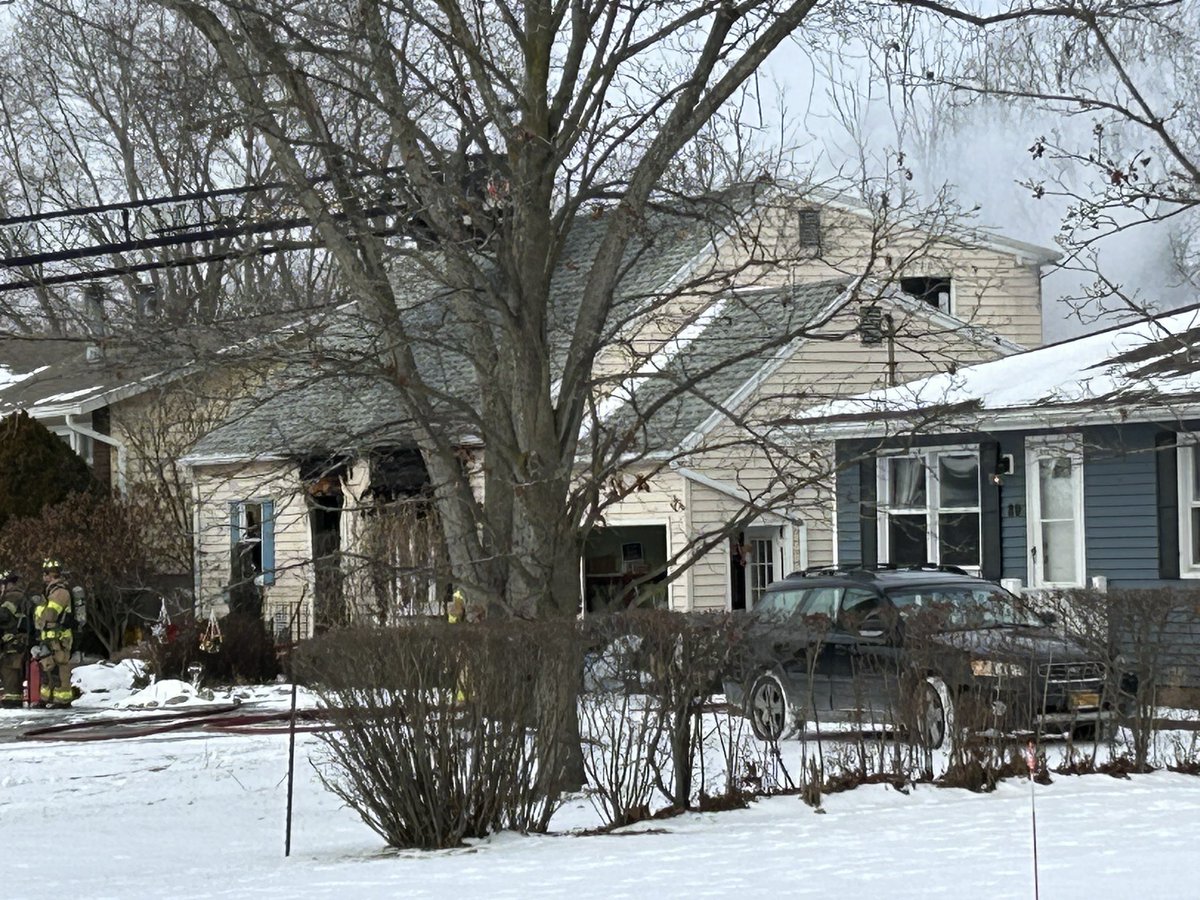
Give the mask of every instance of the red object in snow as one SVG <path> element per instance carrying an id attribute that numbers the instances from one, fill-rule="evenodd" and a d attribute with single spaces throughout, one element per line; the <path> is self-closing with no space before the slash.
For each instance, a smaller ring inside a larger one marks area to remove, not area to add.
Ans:
<path id="1" fill-rule="evenodd" d="M 41 685 L 42 670 L 38 660 L 28 659 L 27 670 L 25 700 L 28 706 L 32 708 L 41 701 L 40 691 Z"/>

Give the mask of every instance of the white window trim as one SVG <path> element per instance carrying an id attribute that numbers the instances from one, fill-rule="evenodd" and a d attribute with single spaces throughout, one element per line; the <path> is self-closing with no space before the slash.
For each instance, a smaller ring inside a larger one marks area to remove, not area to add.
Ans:
<path id="1" fill-rule="evenodd" d="M 1032 437 L 1026 439 L 1025 455 L 1026 471 L 1026 541 L 1027 583 L 1033 588 L 1082 587 L 1087 584 L 1086 559 L 1086 532 L 1084 516 L 1084 494 L 1082 437 L 1077 435 Z M 1041 538 L 1040 480 L 1038 460 L 1048 452 L 1071 456 L 1073 465 L 1072 478 L 1075 490 L 1073 515 L 1076 527 L 1075 546 L 1077 580 L 1072 582 L 1052 582 L 1039 579 L 1038 567 L 1045 564 L 1043 559 L 1036 563 L 1031 550 L 1035 545 L 1035 538 Z"/>
<path id="2" fill-rule="evenodd" d="M 94 442 L 91 438 L 65 426 L 61 427 L 56 426 L 50 429 L 59 439 L 64 439 L 70 449 L 90 466 L 94 466 Z"/>
<path id="3" fill-rule="evenodd" d="M 1194 476 L 1193 456 L 1200 450 L 1200 434 L 1192 433 L 1182 433 L 1178 435 L 1177 458 L 1178 522 L 1180 579 L 1200 579 L 1200 560 L 1191 560 L 1193 541 L 1191 522 L 1191 510 L 1200 506 L 1200 501 L 1193 500 Z"/>
<path id="4" fill-rule="evenodd" d="M 793 546 L 796 539 L 795 526 L 793 522 L 763 523 L 760 519 L 757 523 L 751 524 L 742 529 L 746 541 L 769 539 L 772 543 L 773 562 L 774 570 L 768 583 L 780 580 L 795 570 Z M 745 568 L 741 574 L 745 584 L 746 609 L 754 609 L 749 567 Z M 801 535 L 802 544 L 801 551 L 803 557 L 807 559 L 807 536 L 802 528 Z M 732 592 L 727 589 L 727 611 L 732 609 Z"/>
<path id="5" fill-rule="evenodd" d="M 937 445 L 936 446 L 881 454 L 876 460 L 876 527 L 878 555 L 880 562 L 891 561 L 890 533 L 887 516 L 894 513 L 899 514 L 924 515 L 926 520 L 926 557 L 931 564 L 941 564 L 940 554 L 939 513 L 976 513 L 980 524 L 979 546 L 981 556 L 983 551 L 983 535 L 982 498 L 978 496 L 975 507 L 940 507 L 940 479 L 937 473 L 937 458 L 941 456 L 972 456 L 978 469 L 980 461 L 978 444 Z M 924 507 L 890 507 L 884 498 L 890 497 L 889 467 L 888 462 L 897 458 L 921 458 L 926 470 L 926 502 Z M 976 565 L 959 565 L 964 570 L 976 574 L 980 573 L 982 560 Z"/>

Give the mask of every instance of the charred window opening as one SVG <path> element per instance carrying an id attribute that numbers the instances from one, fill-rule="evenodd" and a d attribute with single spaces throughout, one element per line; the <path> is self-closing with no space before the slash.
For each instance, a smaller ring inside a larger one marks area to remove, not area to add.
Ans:
<path id="1" fill-rule="evenodd" d="M 262 613 L 262 587 L 274 583 L 274 504 L 271 500 L 251 499 L 231 504 L 230 532 L 231 548 L 231 567 L 229 589 L 229 603 L 231 612 L 238 612 L 260 617 Z"/>
<path id="2" fill-rule="evenodd" d="M 385 502 L 431 496 L 431 485 L 429 475 L 419 450 L 412 448 L 397 448 L 377 452 L 370 458 L 370 478 L 368 496 L 377 501 Z"/>
<path id="3" fill-rule="evenodd" d="M 900 278 L 899 285 L 902 292 L 945 313 L 952 313 L 952 279 L 945 276 L 921 276 Z"/>
<path id="4" fill-rule="evenodd" d="M 342 512 L 345 502 L 343 487 L 348 473 L 347 461 L 337 458 L 310 459 L 301 464 L 300 471 L 306 490 L 314 574 L 313 619 L 314 633 L 320 633 L 334 627 L 347 624 L 349 620 L 344 591 L 341 555 L 342 529 Z"/>
<path id="5" fill-rule="evenodd" d="M 392 448 L 373 453 L 369 460 L 370 473 L 366 497 L 371 503 L 365 511 L 359 545 L 362 555 L 363 613 L 384 625 L 414 615 L 443 614 L 449 600 L 448 557 L 441 522 L 434 503 L 431 480 L 419 451 L 414 448 Z"/>

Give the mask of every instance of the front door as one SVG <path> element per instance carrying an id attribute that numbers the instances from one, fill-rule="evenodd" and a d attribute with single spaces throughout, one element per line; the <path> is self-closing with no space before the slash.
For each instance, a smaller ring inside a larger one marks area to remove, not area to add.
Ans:
<path id="1" fill-rule="evenodd" d="M 742 588 L 740 592 L 735 587 L 733 608 L 737 608 L 736 597 L 741 592 L 747 607 L 753 609 L 764 593 L 767 586 L 785 576 L 783 554 L 782 527 L 751 527 L 743 533 L 740 547 Z"/>
<path id="2" fill-rule="evenodd" d="M 1078 440 L 1056 438 L 1028 441 L 1026 453 L 1027 472 L 1028 542 L 1029 584 L 1034 587 L 1077 586 L 1084 584 L 1084 557 L 1082 453 Z"/>

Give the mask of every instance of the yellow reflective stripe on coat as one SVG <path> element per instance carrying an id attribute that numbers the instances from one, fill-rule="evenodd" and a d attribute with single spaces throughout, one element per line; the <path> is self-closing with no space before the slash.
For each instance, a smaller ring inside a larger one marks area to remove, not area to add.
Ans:
<path id="1" fill-rule="evenodd" d="M 56 613 L 60 613 L 65 610 L 65 606 L 52 599 L 47 598 L 46 603 L 46 608 L 53 609 Z"/>

